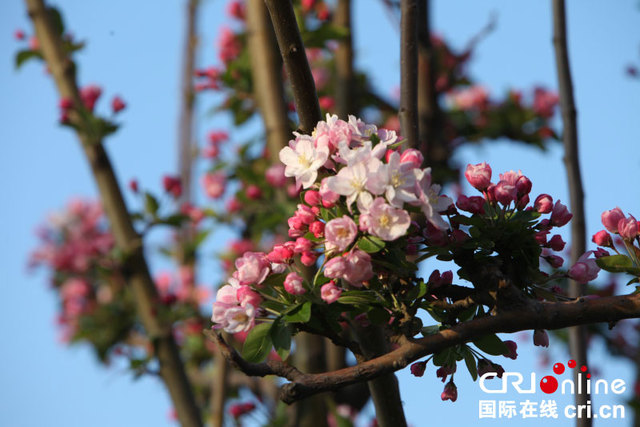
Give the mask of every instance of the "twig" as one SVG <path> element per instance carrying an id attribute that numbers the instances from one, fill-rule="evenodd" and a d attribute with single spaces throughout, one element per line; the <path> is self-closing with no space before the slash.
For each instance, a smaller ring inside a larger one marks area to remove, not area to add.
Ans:
<path id="1" fill-rule="evenodd" d="M 317 96 L 316 88 L 297 23 L 291 0 L 265 0 L 275 32 L 279 47 L 291 85 L 300 123 L 300 129 L 303 133 L 310 134 L 317 124 L 322 118 Z"/>
<path id="2" fill-rule="evenodd" d="M 140 240 L 132 225 L 120 188 L 110 161 L 100 142 L 78 130 L 78 136 L 89 163 L 100 194 L 105 213 L 108 218 L 118 248 L 129 255 L 125 267 L 125 275 L 133 291 L 138 314 L 148 335 L 155 345 L 156 355 L 160 364 L 160 373 L 168 389 L 181 424 L 187 426 L 202 426 L 200 415 L 175 342 L 172 335 L 171 325 L 164 322 L 156 315 L 155 303 L 158 299 L 158 294 L 148 269 Z M 49 12 L 42 0 L 25 0 L 29 16 L 33 23 L 43 56 L 51 72 L 61 97 L 72 99 L 76 111 L 83 108 L 75 78 L 74 67 L 62 48 L 62 42 L 49 17 Z M 79 119 L 75 113 L 70 120 Z"/>
<path id="3" fill-rule="evenodd" d="M 568 54 L 565 6 L 564 0 L 553 0 L 553 41 L 555 52 L 560 100 L 563 122 L 564 161 L 567 174 L 569 188 L 571 209 L 573 216 L 571 223 L 571 264 L 574 264 L 586 249 L 585 213 L 584 208 L 584 195 L 579 160 L 577 128 L 577 116 L 573 92 L 573 86 Z M 583 326 L 569 329 L 569 345 L 572 356 L 579 364 L 587 366 L 586 330 Z M 572 280 L 569 283 L 569 297 L 579 297 L 583 292 L 583 286 Z M 590 398 L 589 393 L 575 394 L 576 405 L 585 405 Z M 578 426 L 591 426 L 591 420 L 586 418 L 576 419 Z"/>
<path id="4" fill-rule="evenodd" d="M 409 147 L 419 148 L 418 131 L 418 101 L 417 97 L 418 87 L 418 79 L 417 75 L 418 67 L 417 22 L 418 15 L 417 4 L 417 0 L 401 0 L 401 95 L 399 115 L 403 136 L 407 139 Z"/>
<path id="5" fill-rule="evenodd" d="M 335 94 L 337 115 L 341 118 L 346 120 L 348 114 L 357 114 L 356 107 L 356 99 L 358 98 L 355 92 L 353 61 L 353 55 L 351 17 L 351 0 L 338 0 L 333 20 L 334 25 L 346 30 L 346 36 L 338 41 L 338 46 L 335 52 L 335 56 L 337 80 Z"/>

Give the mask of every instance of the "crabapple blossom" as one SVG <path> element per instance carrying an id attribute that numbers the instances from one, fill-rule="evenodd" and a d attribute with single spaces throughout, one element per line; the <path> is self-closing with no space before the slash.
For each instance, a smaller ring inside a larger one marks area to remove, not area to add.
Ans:
<path id="1" fill-rule="evenodd" d="M 601 214 L 601 219 L 602 223 L 609 232 L 614 233 L 618 233 L 618 225 L 619 221 L 625 218 L 625 215 L 619 207 L 614 208 L 614 209 L 606 211 Z"/>
<path id="2" fill-rule="evenodd" d="M 334 281 L 330 281 L 321 287 L 321 296 L 322 300 L 329 304 L 336 302 L 342 293 L 342 289 L 336 286 Z"/>
<path id="3" fill-rule="evenodd" d="M 465 176 L 469 183 L 475 188 L 480 191 L 485 191 L 491 183 L 491 179 L 492 171 L 490 166 L 485 162 L 474 165 L 468 164 L 465 171 Z"/>
<path id="4" fill-rule="evenodd" d="M 304 287 L 303 282 L 303 278 L 295 272 L 290 272 L 286 277 L 284 281 L 284 287 L 287 292 L 293 295 L 301 295 L 307 292 Z"/>
<path id="5" fill-rule="evenodd" d="M 202 185 L 204 190 L 208 197 L 215 199 L 219 199 L 224 193 L 226 186 L 226 175 L 222 172 L 211 172 L 203 175 L 202 180 Z"/>
<path id="6" fill-rule="evenodd" d="M 261 284 L 266 278 L 270 270 L 270 264 L 265 254 L 261 252 L 245 252 L 243 256 L 235 261 L 235 265 L 237 270 L 234 274 L 240 285 Z"/>
<path id="7" fill-rule="evenodd" d="M 629 216 L 629 218 L 620 219 L 618 223 L 618 232 L 621 238 L 627 241 L 633 240 L 638 234 L 638 224 L 636 220 L 633 216 Z"/>
<path id="8" fill-rule="evenodd" d="M 406 234 L 411 222 L 409 214 L 404 210 L 395 208 L 385 202 L 384 198 L 378 197 L 372 203 L 365 212 L 360 217 L 360 228 L 381 239 L 387 241 L 393 241 Z M 325 235 L 327 235 L 327 229 L 325 229 Z"/>
<path id="9" fill-rule="evenodd" d="M 454 403 L 457 399 L 457 388 L 453 381 L 449 381 L 445 386 L 444 390 L 441 395 L 441 398 L 443 401 L 450 400 Z"/>
<path id="10" fill-rule="evenodd" d="M 550 221 L 553 226 L 560 227 L 566 225 L 570 221 L 573 216 L 568 210 L 568 208 L 559 201 L 555 202 L 551 215 Z"/>
<path id="11" fill-rule="evenodd" d="M 549 337 L 546 331 L 544 330 L 539 330 L 539 329 L 534 331 L 533 340 L 534 345 L 537 346 L 545 347 L 549 347 Z"/>
<path id="12" fill-rule="evenodd" d="M 504 356 L 511 359 L 516 360 L 518 356 L 517 351 L 517 343 L 511 340 L 506 340 L 508 341 L 504 341 L 504 343 L 508 349 L 506 354 L 504 354 Z"/>
<path id="13" fill-rule="evenodd" d="M 285 166 L 282 164 L 276 164 L 269 167 L 265 172 L 265 178 L 268 183 L 274 187 L 279 188 L 283 187 L 287 183 L 287 178 L 285 175 Z"/>
<path id="14" fill-rule="evenodd" d="M 612 238 L 610 234 L 605 230 L 600 230 L 592 236 L 592 242 L 599 246 L 608 247 L 612 246 L 613 244 Z"/>
<path id="15" fill-rule="evenodd" d="M 417 377 L 421 377 L 423 376 L 426 369 L 426 362 L 422 361 L 421 362 L 417 362 L 412 364 L 410 367 L 411 374 Z"/>
<path id="16" fill-rule="evenodd" d="M 441 230 L 445 230 L 450 227 L 442 218 L 439 213 L 447 210 L 453 203 L 452 199 L 446 196 L 439 196 L 440 186 L 436 184 L 431 185 L 431 177 L 430 168 L 425 170 L 423 175 L 416 185 L 418 197 L 418 202 L 414 203 L 420 207 L 427 220 L 435 227 Z"/>
<path id="17" fill-rule="evenodd" d="M 324 233 L 326 241 L 325 248 L 329 251 L 336 251 L 343 252 L 354 240 L 358 231 L 356 224 L 350 217 L 346 216 L 330 220 L 325 226 Z"/>
<path id="18" fill-rule="evenodd" d="M 573 266 L 569 269 L 568 273 L 569 277 L 578 282 L 583 284 L 595 279 L 598 275 L 600 269 L 596 263 L 595 259 L 589 258 L 590 254 L 594 254 L 594 251 L 588 251 L 583 254 Z"/>
<path id="19" fill-rule="evenodd" d="M 285 147 L 280 151 L 279 158 L 286 165 L 285 172 L 285 176 L 290 177 L 295 177 L 297 186 L 302 185 L 303 188 L 309 188 L 315 181 L 318 174 L 318 170 L 328 160 L 329 152 L 327 145 L 321 145 L 315 148 L 312 140 L 304 138 L 299 138 L 295 143 L 293 149 L 291 146 Z"/>

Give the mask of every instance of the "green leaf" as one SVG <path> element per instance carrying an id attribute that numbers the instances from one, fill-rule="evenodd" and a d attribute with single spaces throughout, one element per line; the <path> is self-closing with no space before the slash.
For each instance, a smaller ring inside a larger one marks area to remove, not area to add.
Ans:
<path id="1" fill-rule="evenodd" d="M 47 11 L 49 15 L 49 19 L 54 28 L 58 32 L 59 36 L 64 34 L 64 23 L 62 17 L 60 13 L 57 9 L 53 7 L 49 7 Z"/>
<path id="2" fill-rule="evenodd" d="M 368 253 L 376 253 L 383 249 L 386 245 L 384 241 L 379 238 L 375 236 L 370 235 L 366 235 L 359 239 L 357 245 L 360 249 Z"/>
<path id="3" fill-rule="evenodd" d="M 434 354 L 433 361 L 434 365 L 436 366 L 455 365 L 455 353 L 452 347 L 446 349 Z"/>
<path id="4" fill-rule="evenodd" d="M 426 326 L 421 329 L 421 334 L 426 337 L 427 336 L 437 334 L 440 330 L 440 325 L 429 325 L 431 326 Z"/>
<path id="5" fill-rule="evenodd" d="M 257 325 L 249 332 L 243 345 L 242 354 L 245 359 L 250 362 L 259 362 L 265 359 L 269 353 L 272 347 L 271 329 L 272 325 L 271 323 L 262 323 Z"/>
<path id="6" fill-rule="evenodd" d="M 271 336 L 275 350 L 282 360 L 285 360 L 288 356 L 290 352 L 291 342 L 291 329 L 282 319 L 278 319 L 273 323 L 273 327 L 271 329 Z"/>
<path id="7" fill-rule="evenodd" d="M 487 335 L 473 341 L 473 344 L 481 350 L 486 353 L 497 356 L 506 354 L 508 350 L 507 346 L 495 334 Z"/>
<path id="8" fill-rule="evenodd" d="M 150 215 L 155 218 L 157 216 L 157 212 L 159 208 L 159 204 L 157 199 L 150 193 L 146 191 L 144 195 L 145 199 L 145 211 Z"/>
<path id="9" fill-rule="evenodd" d="M 285 320 L 290 323 L 305 323 L 309 321 L 311 317 L 311 303 L 312 302 L 308 301 L 303 304 L 298 306 L 295 308 L 285 316 Z"/>
<path id="10" fill-rule="evenodd" d="M 470 374 L 473 380 L 476 381 L 478 375 L 477 371 L 477 367 L 475 358 L 470 350 L 468 346 L 465 346 L 463 352 L 465 363 Z"/>
<path id="11" fill-rule="evenodd" d="M 338 299 L 339 303 L 351 305 L 368 305 L 377 302 L 378 299 L 374 292 L 368 291 L 344 291 Z"/>
<path id="12" fill-rule="evenodd" d="M 15 57 L 15 68 L 17 69 L 21 67 L 25 62 L 31 59 L 36 58 L 42 59 L 40 52 L 35 50 L 22 50 L 18 51 Z"/>
<path id="13" fill-rule="evenodd" d="M 596 259 L 596 262 L 599 267 L 609 272 L 627 272 L 631 274 L 640 275 L 640 269 L 633 266 L 633 261 L 628 256 L 624 255 L 613 255 L 611 256 L 606 256 Z"/>
<path id="14" fill-rule="evenodd" d="M 384 325 L 388 324 L 390 317 L 390 313 L 386 310 L 382 308 L 378 307 L 374 307 L 369 311 L 367 313 L 367 317 L 373 324 L 378 325 Z"/>

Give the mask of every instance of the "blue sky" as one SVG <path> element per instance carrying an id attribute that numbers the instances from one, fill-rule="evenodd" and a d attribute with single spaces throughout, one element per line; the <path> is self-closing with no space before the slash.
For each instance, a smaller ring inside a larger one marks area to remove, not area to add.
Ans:
<path id="1" fill-rule="evenodd" d="M 102 368 L 85 346 L 68 347 L 59 343 L 54 325 L 56 302 L 44 272 L 27 273 L 26 258 L 37 242 L 32 230 L 47 214 L 62 207 L 73 196 L 96 197 L 95 188 L 80 149 L 72 133 L 57 126 L 57 96 L 41 65 L 30 63 L 17 73 L 13 66 L 13 54 L 19 47 L 11 36 L 16 27 L 31 31 L 22 2 L 14 1 L 0 4 L 0 118 L 0 180 L 4 188 L 3 208 L 0 212 L 0 286 L 5 303 L 0 313 L 0 335 L 5 340 L 0 358 L 0 424 L 10 426 L 54 426 L 171 425 L 167 417 L 171 404 L 161 385 L 154 379 L 133 380 L 123 367 Z M 58 0 L 66 21 L 76 37 L 89 41 L 86 49 L 78 55 L 81 84 L 98 83 L 105 91 L 97 109 L 106 112 L 111 95 L 121 94 L 129 105 L 120 118 L 123 128 L 106 142 L 122 183 L 135 176 L 147 187 L 158 188 L 161 175 L 174 170 L 180 50 L 183 43 L 183 2 Z M 568 0 L 570 50 L 576 94 L 589 235 L 600 229 L 599 213 L 616 206 L 640 216 L 640 149 L 640 83 L 624 76 L 625 65 L 639 59 L 640 29 L 637 24 L 640 12 L 637 1 Z M 497 29 L 479 44 L 469 71 L 493 93 L 501 94 L 509 88 L 529 88 L 538 83 L 555 89 L 556 83 L 551 36 L 550 2 L 487 0 L 434 0 L 434 29 L 459 48 L 487 22 L 492 11 L 497 12 Z M 442 385 L 428 368 L 425 378 L 414 378 L 406 372 L 399 373 L 408 420 L 413 426 L 475 423 L 492 426 L 500 421 L 478 419 L 478 400 L 486 398 L 464 371 L 458 373 L 459 400 L 455 404 L 439 401 Z M 390 94 L 398 84 L 398 34 L 377 0 L 353 0 L 357 67 L 368 70 L 382 93 Z M 560 145 L 545 154 L 504 142 L 462 149 L 458 154 L 461 163 L 489 161 L 495 173 L 519 168 L 533 180 L 533 193 L 545 192 L 568 202 Z M 204 0 L 200 25 L 203 30 L 200 54 L 202 65 L 215 62 L 214 39 L 225 17 L 223 0 Z M 627 365 L 609 357 L 596 345 L 592 352 L 591 366 L 599 366 L 604 379 L 624 378 L 631 382 L 632 374 Z M 218 98 L 209 94 L 199 99 L 198 134 L 228 126 L 229 119 L 205 114 Z M 504 361 L 506 370 L 547 374 L 537 364 L 539 352 L 523 342 L 518 361 Z M 568 360 L 563 347 L 552 343 L 549 353 L 553 363 Z M 612 395 L 597 397 L 594 404 L 619 403 Z M 243 135 L 260 131 L 255 125 L 242 133 L 231 133 L 239 141 Z M 540 420 L 515 420 L 512 425 L 537 425 Z M 218 274 L 211 269 L 207 277 L 212 283 Z M 568 426 L 567 419 L 545 421 Z M 597 425 L 621 425 L 619 420 Z"/>

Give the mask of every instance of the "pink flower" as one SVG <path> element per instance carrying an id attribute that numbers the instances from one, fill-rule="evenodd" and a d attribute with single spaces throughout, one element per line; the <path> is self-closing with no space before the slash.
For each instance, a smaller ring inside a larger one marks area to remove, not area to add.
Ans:
<path id="1" fill-rule="evenodd" d="M 259 284 L 265 280 L 270 271 L 270 264 L 265 254 L 261 252 L 246 252 L 243 256 L 235 261 L 235 265 L 237 270 L 234 274 L 240 285 Z"/>
<path id="2" fill-rule="evenodd" d="M 573 215 L 569 212 L 567 207 L 558 201 L 557 200 L 553 208 L 550 220 L 553 226 L 560 227 L 566 225 L 571 219 Z"/>
<path id="3" fill-rule="evenodd" d="M 457 388 L 453 381 L 449 381 L 445 386 L 444 390 L 441 395 L 441 398 L 443 401 L 450 400 L 454 403 L 457 399 Z"/>
<path id="4" fill-rule="evenodd" d="M 616 209 L 609 210 L 602 213 L 601 218 L 602 223 L 609 232 L 616 233 L 618 232 L 618 224 L 620 220 L 625 218 L 625 215 L 619 207 L 614 208 Z"/>
<path id="5" fill-rule="evenodd" d="M 239 0 L 234 0 L 229 3 L 227 7 L 227 11 L 228 15 L 242 21 L 245 20 L 246 14 L 246 7 L 243 1 Z"/>
<path id="6" fill-rule="evenodd" d="M 455 107 L 461 110 L 481 110 L 487 107 L 488 101 L 488 92 L 481 86 L 476 85 L 472 86 L 452 90 L 449 94 L 449 98 Z"/>
<path id="7" fill-rule="evenodd" d="M 80 91 L 80 97 L 84 105 L 88 110 L 92 112 L 94 108 L 96 102 L 101 95 L 102 94 L 102 90 L 99 86 L 95 85 L 88 85 L 90 86 L 83 87 Z"/>
<path id="8" fill-rule="evenodd" d="M 309 267 L 315 264 L 316 261 L 319 255 L 318 253 L 311 251 L 304 251 L 301 256 L 301 263 L 306 266 Z"/>
<path id="9" fill-rule="evenodd" d="M 538 212 L 543 214 L 551 212 L 553 208 L 553 201 L 552 197 L 546 194 L 541 194 L 535 199 L 534 204 L 534 209 Z"/>
<path id="10" fill-rule="evenodd" d="M 258 293 L 254 291 L 247 285 L 242 285 L 237 290 L 237 299 L 242 307 L 245 307 L 248 303 L 255 307 L 258 307 L 262 301 L 262 297 Z"/>
<path id="11" fill-rule="evenodd" d="M 534 332 L 533 339 L 534 346 L 549 347 L 549 337 L 546 331 L 544 330 L 535 330 Z"/>
<path id="12" fill-rule="evenodd" d="M 286 277 L 284 281 L 284 287 L 287 292 L 293 295 L 301 295 L 307 292 L 304 287 L 303 282 L 303 278 L 295 272 L 290 272 Z"/>
<path id="13" fill-rule="evenodd" d="M 287 146 L 282 149 L 279 154 L 280 161 L 286 165 L 285 172 L 285 176 L 290 177 L 295 177 L 297 185 L 306 189 L 313 185 L 318 175 L 318 169 L 324 165 L 328 158 L 329 154 L 329 150 L 326 145 L 314 146 L 314 142 L 309 138 L 304 138 L 301 136 L 296 139 L 294 148 Z"/>
<path id="14" fill-rule="evenodd" d="M 426 369 L 426 362 L 422 361 L 421 362 L 417 362 L 412 364 L 410 367 L 411 374 L 417 377 L 421 377 L 423 376 Z"/>
<path id="15" fill-rule="evenodd" d="M 324 232 L 326 240 L 325 247 L 328 251 L 334 251 L 343 252 L 347 247 L 353 243 L 358 231 L 355 223 L 349 216 L 341 216 L 343 217 L 333 219 L 328 222 L 325 227 Z"/>
<path id="16" fill-rule="evenodd" d="M 307 190 L 304 195 L 304 199 L 307 204 L 311 206 L 316 206 L 320 205 L 322 200 L 320 195 L 318 191 L 312 190 Z"/>
<path id="17" fill-rule="evenodd" d="M 202 185 L 204 190 L 208 197 L 215 199 L 221 198 L 224 193 L 226 186 L 226 175 L 222 172 L 210 172 L 203 175 L 202 180 Z"/>
<path id="18" fill-rule="evenodd" d="M 222 27 L 220 30 L 220 34 L 218 39 L 218 43 L 219 55 L 221 61 L 225 64 L 237 58 L 242 48 L 240 41 L 229 27 Z"/>
<path id="19" fill-rule="evenodd" d="M 338 256 L 333 258 L 332 258 L 325 264 L 324 273 L 325 277 L 330 278 L 342 278 L 345 274 L 347 270 L 347 262 L 344 256 Z"/>
<path id="20" fill-rule="evenodd" d="M 589 256 L 595 251 L 587 251 L 582 255 L 574 265 L 570 268 L 568 272 L 568 276 L 579 283 L 584 284 L 590 281 L 595 279 L 598 275 L 600 269 L 597 265 L 595 259 L 590 259 Z"/>
<path id="21" fill-rule="evenodd" d="M 182 193 L 182 187 L 180 179 L 177 177 L 166 175 L 163 178 L 163 186 L 165 191 L 173 195 L 174 198 L 179 198 Z"/>
<path id="22" fill-rule="evenodd" d="M 385 199 L 378 197 L 372 203 L 367 211 L 360 216 L 360 228 L 365 231 L 386 241 L 393 241 L 406 234 L 411 222 L 410 216 L 405 210 L 395 208 L 385 202 Z"/>
<path id="23" fill-rule="evenodd" d="M 334 281 L 332 280 L 327 283 L 321 287 L 321 297 L 328 305 L 338 300 L 343 290 L 336 286 Z"/>
<path id="24" fill-rule="evenodd" d="M 507 349 L 507 353 L 504 354 L 505 357 L 515 360 L 517 359 L 517 345 L 514 341 L 510 340 L 504 341 L 505 346 L 506 345 Z"/>
<path id="25" fill-rule="evenodd" d="M 316 214 L 311 208 L 307 206 L 302 204 L 298 204 L 297 209 L 295 213 L 295 217 L 299 218 L 302 223 L 306 225 L 313 223 L 316 219 Z"/>
<path id="26" fill-rule="evenodd" d="M 555 107 L 558 103 L 559 98 L 557 94 L 553 92 L 544 89 L 539 87 L 534 89 L 534 96 L 533 109 L 535 113 L 545 118 L 549 118 L 553 116 L 553 114 Z"/>
<path id="27" fill-rule="evenodd" d="M 285 166 L 281 164 L 277 164 L 269 167 L 265 172 L 265 177 L 268 183 L 272 186 L 277 188 L 281 188 L 285 185 L 287 181 L 287 177 L 285 175 Z"/>
<path id="28" fill-rule="evenodd" d="M 126 103 L 118 96 L 114 96 L 111 103 L 111 107 L 114 114 L 117 113 L 126 108 Z"/>
<path id="29" fill-rule="evenodd" d="M 343 275 L 343 279 L 353 286 L 358 287 L 362 286 L 363 282 L 373 278 L 373 272 L 370 255 L 362 250 L 356 249 L 352 249 L 346 256 L 347 268 L 345 274 Z"/>
<path id="30" fill-rule="evenodd" d="M 331 110 L 333 109 L 335 105 L 335 101 L 333 97 L 327 96 L 320 96 L 318 100 L 321 109 L 326 111 Z"/>
<path id="31" fill-rule="evenodd" d="M 465 171 L 465 176 L 469 183 L 475 188 L 480 191 L 486 190 L 491 183 L 491 179 L 492 171 L 490 166 L 485 162 L 474 165 L 468 164 Z"/>
<path id="32" fill-rule="evenodd" d="M 242 204 L 234 197 L 230 199 L 229 199 L 226 204 L 225 206 L 226 210 L 230 213 L 238 212 L 242 208 Z"/>
<path id="33" fill-rule="evenodd" d="M 607 247 L 611 247 L 613 244 L 612 238 L 610 234 L 605 230 L 600 230 L 599 232 L 595 233 L 592 237 L 592 242 L 599 246 Z"/>
<path id="34" fill-rule="evenodd" d="M 322 205 L 326 208 L 330 208 L 334 206 L 337 201 L 339 200 L 340 196 L 339 194 L 329 189 L 327 178 L 323 178 L 319 191 L 320 196 L 322 201 Z"/>
<path id="35" fill-rule="evenodd" d="M 628 216 L 630 218 L 620 219 L 618 223 L 618 232 L 621 237 L 625 240 L 630 241 L 634 239 L 638 234 L 638 224 L 636 220 L 633 216 Z"/>

